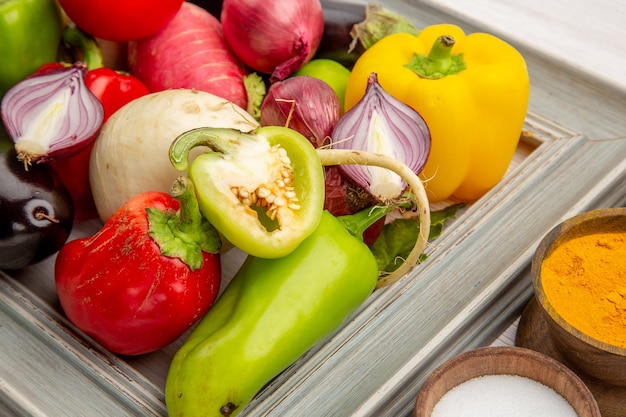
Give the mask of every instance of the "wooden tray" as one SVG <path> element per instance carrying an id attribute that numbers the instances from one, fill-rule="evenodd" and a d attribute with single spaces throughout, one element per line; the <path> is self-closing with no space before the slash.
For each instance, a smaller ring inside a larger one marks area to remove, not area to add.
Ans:
<path id="1" fill-rule="evenodd" d="M 502 183 L 464 212 L 429 249 L 430 259 L 394 286 L 376 292 L 344 326 L 268 385 L 241 415 L 250 416 L 320 416 L 324 415 L 387 416 L 410 415 L 419 387 L 434 368 L 460 351 L 489 343 L 518 316 L 532 293 L 528 271 L 533 251 L 546 232 L 562 220 L 580 211 L 623 204 L 626 199 L 626 141 L 600 139 L 617 137 L 626 133 L 626 100 L 624 92 L 559 63 L 530 48 L 519 45 L 531 71 L 531 104 L 526 126 L 527 133 L 512 167 Z M 0 273 L 0 415 L 68 416 L 89 415 L 125 416 L 129 415 L 164 416 L 163 385 L 169 361 L 179 342 L 160 352 L 136 358 L 125 358 L 110 354 L 75 329 L 63 316 L 53 287 L 53 257 L 42 263 L 10 274 Z M 441 22 L 457 23 L 471 33 L 483 28 L 435 7 L 409 1 L 387 0 L 384 5 L 413 19 L 418 26 Z M 224 257 L 224 279 L 228 281 L 238 266 L 239 258 L 235 252 Z M 101 225 L 96 221 L 78 225 L 71 238 L 89 235 Z M 323 2 L 326 7 L 364 7 L 367 1 Z"/>

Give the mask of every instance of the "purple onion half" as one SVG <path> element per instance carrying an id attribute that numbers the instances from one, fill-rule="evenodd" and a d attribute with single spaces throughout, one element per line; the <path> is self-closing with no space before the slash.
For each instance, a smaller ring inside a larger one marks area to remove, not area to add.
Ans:
<path id="1" fill-rule="evenodd" d="M 376 73 L 370 73 L 365 94 L 355 106 L 343 115 L 334 128 L 332 135 L 332 149 L 349 149 L 372 152 L 387 155 L 405 163 L 417 176 L 424 167 L 430 153 L 431 138 L 429 129 L 425 121 L 417 111 L 398 100 L 385 91 L 378 82 Z M 340 165 L 343 172 L 359 186 L 381 202 L 398 197 L 406 188 L 406 183 L 396 174 L 382 167 L 356 165 Z"/>
<path id="2" fill-rule="evenodd" d="M 93 137 L 103 123 L 104 113 L 102 105 L 98 99 L 87 87 L 84 80 L 87 70 L 86 64 L 80 62 L 68 67 L 60 66 L 37 73 L 13 86 L 5 95 L 0 106 L 1 115 L 6 128 L 13 141 L 20 160 L 24 161 L 26 165 L 51 159 L 62 159 L 75 154 L 84 149 L 93 141 Z"/>

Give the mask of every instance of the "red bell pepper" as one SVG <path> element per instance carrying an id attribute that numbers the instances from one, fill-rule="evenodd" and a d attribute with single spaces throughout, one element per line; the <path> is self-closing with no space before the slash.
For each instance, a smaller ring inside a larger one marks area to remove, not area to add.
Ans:
<path id="1" fill-rule="evenodd" d="M 127 103 L 149 93 L 148 88 L 137 78 L 129 74 L 116 71 L 112 69 L 102 66 L 102 54 L 95 41 L 77 28 L 70 26 L 64 31 L 64 39 L 67 44 L 79 46 L 82 51 L 89 70 L 85 78 L 85 84 L 100 101 L 104 109 L 104 123 L 116 111 Z M 51 161 L 50 164 L 57 173 L 70 192 L 75 208 L 75 223 L 97 218 L 98 215 L 91 191 L 89 180 L 89 161 L 93 145 L 93 141 L 88 147 L 75 155 L 60 161 Z M 63 65 L 58 63 L 52 63 L 41 67 L 40 71 L 55 65 Z"/>
<path id="2" fill-rule="evenodd" d="M 160 192 L 145 192 L 130 199 L 105 223 L 101 230 L 91 237 L 72 240 L 63 246 L 57 256 L 55 266 L 55 284 L 62 308 L 72 323 L 113 352 L 126 355 L 139 355 L 160 349 L 176 340 L 208 311 L 217 297 L 221 276 L 219 248 L 221 243 L 216 230 L 200 213 L 193 185 L 186 177 L 181 177 L 172 184 L 171 195 Z"/>

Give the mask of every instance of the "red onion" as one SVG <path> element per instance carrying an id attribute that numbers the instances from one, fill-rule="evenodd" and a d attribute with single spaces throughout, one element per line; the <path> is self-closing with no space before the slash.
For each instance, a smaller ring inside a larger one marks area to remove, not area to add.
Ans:
<path id="1" fill-rule="evenodd" d="M 224 0 L 222 7 L 221 20 L 225 38 L 232 51 L 247 65 L 254 70 L 262 73 L 271 74 L 270 81 L 283 80 L 297 70 L 312 58 L 320 44 L 324 29 L 324 19 L 322 6 L 320 0 Z"/>
<path id="2" fill-rule="evenodd" d="M 342 114 L 341 105 L 338 97 L 334 90 L 325 82 L 317 78 L 306 76 L 295 76 L 275 83 L 270 86 L 261 106 L 261 115 L 260 119 L 261 125 L 286 126 L 299 132 L 310 140 L 315 147 L 321 147 L 324 143 L 328 144 L 331 133 Z"/>
<path id="3" fill-rule="evenodd" d="M 25 162 L 26 166 L 33 162 L 40 162 L 51 159 L 61 159 L 73 155 L 86 148 L 94 140 L 94 135 L 102 125 L 104 114 L 102 105 L 95 95 L 86 87 L 84 80 L 87 70 L 85 63 L 77 63 L 69 67 L 56 66 L 36 74 L 14 85 L 3 98 L 0 109 L 5 126 L 14 143 L 19 159 Z"/>
<path id="4" fill-rule="evenodd" d="M 362 99 L 339 120 L 332 134 L 332 149 L 351 149 L 387 155 L 404 163 L 417 175 L 423 168 L 429 155 L 431 140 L 429 129 L 423 118 L 414 109 L 391 96 L 378 83 L 376 74 L 372 73 L 369 77 L 366 92 Z M 379 166 L 356 165 L 341 165 L 342 171 L 359 186 L 381 201 L 392 199 L 400 195 L 406 187 L 406 183 L 396 174 Z"/>

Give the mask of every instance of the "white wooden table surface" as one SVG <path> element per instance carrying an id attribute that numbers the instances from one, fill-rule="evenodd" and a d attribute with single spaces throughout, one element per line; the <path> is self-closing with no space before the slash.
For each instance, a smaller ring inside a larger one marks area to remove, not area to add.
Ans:
<path id="1" fill-rule="evenodd" d="M 626 2 L 618 0 L 462 0 L 428 0 L 424 2 L 448 9 L 465 16 L 466 20 L 477 22 L 480 26 L 500 34 L 504 34 L 515 41 L 546 53 L 592 75 L 596 78 L 617 84 L 626 90 Z"/>

